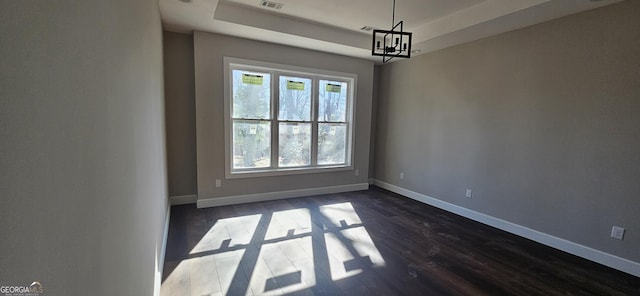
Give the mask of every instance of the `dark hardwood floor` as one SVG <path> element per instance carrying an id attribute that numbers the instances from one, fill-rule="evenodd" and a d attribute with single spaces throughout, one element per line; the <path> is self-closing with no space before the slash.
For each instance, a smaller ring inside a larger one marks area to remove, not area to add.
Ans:
<path id="1" fill-rule="evenodd" d="M 640 295 L 640 278 L 609 268 L 383 190 L 373 187 L 364 191 L 201 209 L 188 205 L 172 207 L 161 295 L 500 295 Z"/>

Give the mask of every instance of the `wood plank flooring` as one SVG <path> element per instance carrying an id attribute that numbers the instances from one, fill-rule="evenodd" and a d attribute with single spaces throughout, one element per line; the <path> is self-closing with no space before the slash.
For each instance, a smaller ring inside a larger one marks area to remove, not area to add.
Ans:
<path id="1" fill-rule="evenodd" d="M 640 278 L 556 250 L 378 188 L 362 191 L 202 209 L 189 205 L 172 207 L 161 295 L 439 295 L 640 295 Z"/>

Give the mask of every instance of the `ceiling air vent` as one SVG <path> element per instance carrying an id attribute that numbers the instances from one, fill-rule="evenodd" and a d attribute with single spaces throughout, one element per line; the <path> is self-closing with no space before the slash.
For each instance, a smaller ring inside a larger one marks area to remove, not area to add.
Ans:
<path id="1" fill-rule="evenodd" d="M 274 2 L 265 0 L 261 0 L 260 3 L 261 6 L 270 8 L 279 10 L 283 8 L 284 4 Z"/>
<path id="2" fill-rule="evenodd" d="M 366 25 L 362 27 L 361 26 L 360 30 L 366 31 L 370 31 L 369 32 L 375 29 L 375 27 Z"/>

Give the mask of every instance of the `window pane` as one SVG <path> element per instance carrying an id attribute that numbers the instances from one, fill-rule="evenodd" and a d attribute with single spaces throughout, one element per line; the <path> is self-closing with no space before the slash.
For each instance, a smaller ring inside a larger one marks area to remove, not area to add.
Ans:
<path id="1" fill-rule="evenodd" d="M 340 82 L 325 80 L 319 80 L 319 106 L 318 121 L 331 122 L 346 122 L 347 95 L 347 82 Z"/>
<path id="2" fill-rule="evenodd" d="M 311 153 L 311 123 L 280 123 L 279 128 L 279 166 L 284 167 L 306 166 L 310 165 Z"/>
<path id="3" fill-rule="evenodd" d="M 233 168 L 237 169 L 242 168 L 262 168 L 271 166 L 270 158 L 271 156 L 271 133 L 270 122 L 266 121 L 247 121 L 233 120 Z"/>
<path id="4" fill-rule="evenodd" d="M 319 130 L 318 147 L 318 164 L 322 165 L 335 164 L 344 164 L 346 160 L 346 124 L 336 124 L 320 123 L 318 126 Z"/>
<path id="5" fill-rule="evenodd" d="M 270 118 L 270 74 L 238 70 L 232 70 L 233 78 L 233 111 L 232 118 L 257 119 L 266 119 Z"/>
<path id="6" fill-rule="evenodd" d="M 278 119 L 281 120 L 304 121 L 309 121 L 311 117 L 311 93 L 312 79 L 285 76 L 281 76 L 279 86 L 280 93 L 279 104 L 279 114 Z"/>

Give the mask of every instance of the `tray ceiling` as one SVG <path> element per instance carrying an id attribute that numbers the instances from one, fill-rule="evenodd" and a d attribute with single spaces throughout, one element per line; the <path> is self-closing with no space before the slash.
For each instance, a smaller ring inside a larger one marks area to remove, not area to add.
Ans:
<path id="1" fill-rule="evenodd" d="M 159 0 L 164 30 L 186 33 L 198 30 L 334 53 L 372 60 L 378 62 L 381 58 L 370 56 L 371 32 L 360 29 L 366 26 L 382 29 L 391 29 L 393 0 L 324 0 L 320 1 L 304 0 L 276 0 L 272 1 L 283 6 L 279 10 L 262 5 L 262 0 Z M 404 20 L 405 30 L 413 33 L 413 48 L 424 53 L 475 40 L 583 11 L 618 2 L 623 0 L 433 0 L 396 0 L 395 22 Z"/>

